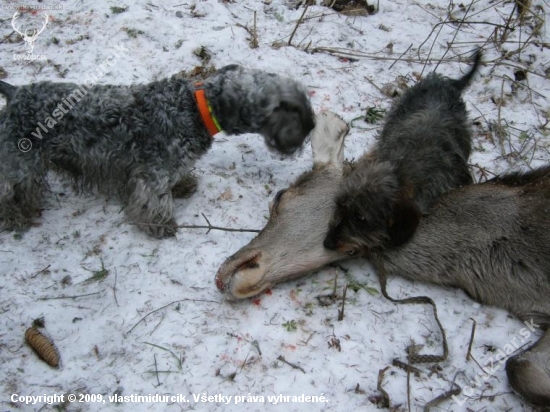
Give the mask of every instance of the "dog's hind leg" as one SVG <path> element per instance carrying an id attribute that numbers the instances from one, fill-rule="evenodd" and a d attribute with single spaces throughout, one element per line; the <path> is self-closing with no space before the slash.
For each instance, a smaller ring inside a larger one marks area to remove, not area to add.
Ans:
<path id="1" fill-rule="evenodd" d="M 131 222 L 135 224 L 150 235 L 159 238 L 174 236 L 177 230 L 177 226 L 173 218 L 173 203 L 169 177 L 167 173 L 162 173 L 163 169 L 159 166 L 146 169 L 141 168 L 132 172 L 127 184 L 127 203 L 125 211 Z"/>
<path id="2" fill-rule="evenodd" d="M 189 172 L 181 178 L 172 188 L 172 194 L 174 198 L 187 198 L 191 196 L 196 190 L 197 186 L 197 177 Z"/>
<path id="3" fill-rule="evenodd" d="M 48 187 L 45 177 L 46 169 L 38 152 L 31 148 L 29 152 L 22 153 L 13 142 L 9 141 L 0 142 L 0 225 L 6 228 L 20 230 L 30 226 L 33 217 L 40 215 L 44 193 Z"/>

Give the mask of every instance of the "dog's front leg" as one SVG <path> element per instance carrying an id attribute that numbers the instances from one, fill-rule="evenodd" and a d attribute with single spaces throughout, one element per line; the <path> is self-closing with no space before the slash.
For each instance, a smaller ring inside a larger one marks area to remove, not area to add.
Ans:
<path id="1" fill-rule="evenodd" d="M 132 174 L 127 184 L 127 190 L 128 196 L 125 211 L 131 222 L 135 224 L 141 229 L 153 236 L 159 238 L 174 236 L 177 230 L 177 225 L 173 218 L 173 203 L 169 177 L 161 172 L 163 168 L 157 167 L 153 167 L 148 171 L 142 171 Z"/>

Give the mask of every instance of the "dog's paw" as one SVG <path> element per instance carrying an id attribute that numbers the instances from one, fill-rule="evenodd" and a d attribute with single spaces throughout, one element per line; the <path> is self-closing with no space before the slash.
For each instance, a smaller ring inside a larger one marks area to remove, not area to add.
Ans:
<path id="1" fill-rule="evenodd" d="M 169 221 L 171 222 L 166 223 L 163 227 L 163 232 L 161 236 L 163 238 L 175 237 L 178 227 L 178 226 L 174 220 Z"/>
<path id="2" fill-rule="evenodd" d="M 177 231 L 178 227 L 174 220 L 170 220 L 169 222 L 159 223 L 144 225 L 145 224 L 138 225 L 139 227 L 152 237 L 159 239 L 174 237 Z"/>
<path id="3" fill-rule="evenodd" d="M 171 188 L 173 198 L 187 198 L 191 196 L 195 192 L 197 188 L 197 178 L 194 174 L 189 173 L 182 178 L 177 184 Z"/>

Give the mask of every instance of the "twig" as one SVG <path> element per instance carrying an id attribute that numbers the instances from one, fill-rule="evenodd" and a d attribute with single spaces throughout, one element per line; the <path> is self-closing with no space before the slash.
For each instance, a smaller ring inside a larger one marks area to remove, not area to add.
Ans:
<path id="1" fill-rule="evenodd" d="M 316 332 L 312 332 L 308 338 L 308 339 L 304 341 L 305 340 L 300 341 L 302 342 L 302 344 L 298 343 L 297 345 L 302 346 L 307 346 L 312 337 L 316 334 Z"/>
<path id="2" fill-rule="evenodd" d="M 241 366 L 240 370 L 242 371 L 245 366 L 248 359 L 249 353 L 250 355 L 250 350 L 249 350 Z"/>
<path id="3" fill-rule="evenodd" d="M 302 371 L 304 374 L 306 373 L 304 369 L 301 367 L 297 365 L 287 361 L 281 354 L 277 359 L 282 362 L 285 363 L 290 366 L 294 369 L 298 369 Z"/>
<path id="4" fill-rule="evenodd" d="M 35 278 L 42 273 L 43 273 L 51 267 L 51 264 L 47 266 L 30 277 L 33 279 Z"/>
<path id="5" fill-rule="evenodd" d="M 149 334 L 149 336 L 152 336 L 154 333 L 159 327 L 163 321 L 165 317 L 165 314 L 163 314 L 160 320 L 157 324 L 152 330 Z"/>
<path id="6" fill-rule="evenodd" d="M 118 307 L 120 306 L 118 302 L 118 301 L 116 293 L 117 274 L 117 272 L 116 267 L 115 269 L 115 278 L 113 288 L 113 293 L 115 301 Z"/>
<path id="7" fill-rule="evenodd" d="M 253 33 L 252 44 L 252 48 L 258 48 L 258 44 L 257 27 L 257 13 L 255 9 L 254 11 L 254 20 Z"/>
<path id="8" fill-rule="evenodd" d="M 476 364 L 481 370 L 482 371 L 486 374 L 490 376 L 491 374 L 477 361 L 473 355 L 470 355 L 470 357 Z"/>
<path id="9" fill-rule="evenodd" d="M 443 402 L 447 400 L 452 398 L 453 396 L 457 396 L 462 392 L 462 388 L 457 384 L 453 381 L 453 387 L 449 390 L 442 394 L 438 396 L 429 402 L 425 404 L 424 408 L 424 412 L 430 412 L 430 408 L 437 406 Z"/>
<path id="10" fill-rule="evenodd" d="M 55 297 L 43 297 L 37 299 L 43 301 L 46 300 L 54 300 L 71 299 L 75 299 L 77 298 L 91 296 L 100 294 L 100 292 L 93 292 L 95 293 L 91 293 L 79 295 L 66 296 L 66 295 Z"/>
<path id="11" fill-rule="evenodd" d="M 342 321 L 344 318 L 344 312 L 345 302 L 347 290 L 347 284 L 346 284 L 343 291 L 342 302 L 341 308 L 342 309 L 338 310 L 338 321 Z"/>
<path id="12" fill-rule="evenodd" d="M 387 366 L 386 368 L 379 370 L 377 386 L 377 390 L 382 394 L 382 402 L 380 406 L 384 408 L 389 408 L 391 403 L 390 400 L 388 393 L 383 389 L 382 385 L 384 377 L 385 372 L 391 367 Z"/>
<path id="13" fill-rule="evenodd" d="M 206 221 L 208 226 L 200 225 L 179 225 L 178 228 L 195 229 L 208 229 L 206 233 L 207 234 L 212 230 L 216 230 L 232 232 L 246 232 L 259 233 L 261 230 L 251 229 L 226 228 L 225 227 L 213 226 L 205 215 L 202 212 L 201 214 Z"/>
<path id="14" fill-rule="evenodd" d="M 386 95 L 383 90 L 379 87 L 371 80 L 368 77 L 364 76 L 364 79 L 368 82 L 379 91 L 382 95 L 386 96 Z"/>
<path id="15" fill-rule="evenodd" d="M 296 32 L 298 27 L 301 23 L 303 18 L 309 7 L 309 4 L 306 4 L 306 5 L 303 12 L 301 16 L 297 22 L 296 26 L 295 26 L 293 31 L 289 39 L 288 44 L 290 47 L 293 38 Z"/>
<path id="16" fill-rule="evenodd" d="M 492 174 L 491 175 L 496 177 L 497 175 L 498 174 L 494 173 L 487 169 L 483 167 L 478 164 L 470 164 L 469 162 L 468 166 L 471 167 L 476 167 L 480 172 L 480 176 L 481 174 L 479 181 L 476 183 L 481 183 L 483 178 L 484 178 L 486 182 L 488 179 L 488 174 Z"/>
<path id="17" fill-rule="evenodd" d="M 471 352 L 472 347 L 475 333 L 476 327 L 476 322 L 474 319 L 470 318 L 472 321 L 473 322 L 472 327 L 470 339 L 466 356 L 466 361 L 468 361 L 470 360 Z"/>
<path id="18" fill-rule="evenodd" d="M 172 357 L 176 359 L 178 367 L 178 369 L 182 370 L 183 364 L 181 358 L 177 357 L 175 353 L 168 349 L 158 345 L 148 342 L 142 342 L 144 343 L 151 346 L 165 351 L 172 355 Z"/>
<path id="19" fill-rule="evenodd" d="M 159 378 L 157 363 L 156 358 L 156 354 L 154 354 L 154 360 L 155 372 L 158 384 L 154 386 L 157 387 L 161 385 Z"/>
<path id="20" fill-rule="evenodd" d="M 185 301 L 200 302 L 219 303 L 219 302 L 211 300 L 200 299 L 196 299 L 184 298 L 186 299 L 182 299 L 171 302 L 165 305 L 150 312 L 140 319 L 126 334 L 130 334 L 138 325 L 148 317 L 153 314 L 161 310 L 166 308 L 172 304 Z"/>
<path id="21" fill-rule="evenodd" d="M 388 70 L 391 70 L 394 65 L 410 50 L 413 45 L 414 44 L 410 44 L 410 45 L 398 58 L 398 59 L 393 62 L 390 66 Z"/>
<path id="22" fill-rule="evenodd" d="M 398 359 L 393 359 L 392 364 L 392 365 L 397 367 L 407 372 L 411 372 L 417 377 L 419 377 L 421 373 L 421 370 L 407 363 L 402 362 Z"/>
<path id="23" fill-rule="evenodd" d="M 503 91 L 505 79 L 503 78 L 501 85 L 501 90 L 500 99 L 498 103 L 498 112 L 497 119 L 498 123 L 497 128 L 497 133 L 499 141 L 499 144 L 501 155 L 504 159 L 508 160 L 509 165 L 511 163 L 510 162 L 506 155 L 504 146 L 503 137 L 503 129 L 501 119 L 501 109 L 503 101 L 504 92 Z"/>
<path id="24" fill-rule="evenodd" d="M 442 57 L 442 59 L 444 58 L 450 49 L 453 44 L 455 39 L 459 32 L 475 0 L 472 0 L 469 5 L 463 17 L 459 23 L 457 28 L 456 29 L 453 37 L 450 42 L 448 42 L 447 48 L 444 53 Z M 434 69 L 434 71 L 436 71 L 438 67 L 440 62 L 438 62 L 438 63 Z"/>
<path id="25" fill-rule="evenodd" d="M 497 59 L 495 60 L 486 62 L 486 65 L 489 66 L 493 65 L 496 66 L 500 65 L 507 66 L 517 69 L 520 69 L 526 72 L 540 77 L 546 79 L 546 75 L 538 73 L 522 65 L 518 65 L 513 63 L 513 62 L 504 61 Z"/>
<path id="26" fill-rule="evenodd" d="M 15 35 L 15 31 L 12 31 L 12 32 L 1 40 L 0 43 L 1 44 L 8 40 L 14 33 Z"/>
<path id="27" fill-rule="evenodd" d="M 410 368 L 407 368 L 407 398 L 408 412 L 411 412 L 411 400 L 410 381 L 410 372 L 411 372 Z M 408 366 L 410 366 L 410 357 L 408 360 Z"/>
<path id="28" fill-rule="evenodd" d="M 458 56 L 448 58 L 440 61 L 434 58 L 434 59 L 408 58 L 403 59 L 403 58 L 392 57 L 358 52 L 352 49 L 337 47 L 316 47 L 311 50 L 311 53 L 323 52 L 335 55 L 339 57 L 346 57 L 365 58 L 377 61 L 401 61 L 410 63 L 429 64 L 438 61 L 442 63 L 463 62 Z M 542 74 L 538 76 L 544 77 Z M 488 65 L 491 62 L 487 62 Z"/>
<path id="29" fill-rule="evenodd" d="M 259 344 L 257 340 L 255 340 L 251 342 L 251 345 L 256 348 L 256 349 L 258 352 L 259 356 L 262 356 L 262 354 Z"/>
<path id="30" fill-rule="evenodd" d="M 434 47 L 438 37 L 442 30 L 443 26 L 448 20 L 448 16 L 446 16 L 445 20 L 441 26 L 430 48 L 426 59 L 420 75 L 422 78 L 422 76 L 427 65 L 429 61 L 430 56 Z M 437 25 L 437 23 L 432 29 L 432 31 L 421 45 L 418 47 L 417 54 L 420 60 L 420 51 L 422 47 L 428 40 L 431 36 L 433 32 L 434 32 Z"/>
<path id="31" fill-rule="evenodd" d="M 514 3 L 514 7 L 513 7 L 511 12 L 507 19 L 506 24 L 504 28 L 503 32 L 501 36 L 500 43 L 501 43 L 507 39 L 507 32 L 511 30 L 510 25 L 510 23 L 515 12 L 517 8 L 517 3 Z"/>
<path id="32" fill-rule="evenodd" d="M 306 17 L 302 19 L 303 21 L 318 18 L 322 18 L 328 16 L 335 15 L 339 15 L 340 13 L 335 11 L 335 12 L 324 13 L 314 14 L 310 16 Z"/>
<path id="33" fill-rule="evenodd" d="M 307 39 L 315 27 L 316 26 L 312 26 L 310 30 L 309 31 L 298 44 L 296 47 L 299 48 L 303 41 Z M 311 39 L 310 41 L 306 47 L 302 47 L 302 49 L 304 52 L 308 52 L 307 51 L 312 42 Z"/>

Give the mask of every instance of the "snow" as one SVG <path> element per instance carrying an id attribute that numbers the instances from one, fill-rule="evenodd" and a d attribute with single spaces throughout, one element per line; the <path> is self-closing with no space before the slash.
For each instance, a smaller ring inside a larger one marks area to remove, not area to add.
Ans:
<path id="1" fill-rule="evenodd" d="M 125 410 L 258 410 L 315 411 L 376 410 L 378 371 L 389 366 L 382 385 L 390 397 L 392 410 L 407 411 L 407 373 L 391 364 L 394 358 L 405 360 L 405 348 L 413 341 L 424 346 L 421 353 L 441 353 L 441 336 L 429 305 L 395 305 L 376 293 L 348 289 L 344 320 L 337 320 L 341 299 L 323 307 L 315 297 L 332 292 L 335 276 L 339 295 L 347 279 L 340 268 L 328 267 L 311 276 L 283 284 L 255 299 L 228 303 L 214 286 L 214 275 L 223 260 L 253 239 L 253 233 L 180 229 L 176 239 L 153 240 L 125 221 L 118 199 L 75 194 L 67 183 L 52 176 L 52 192 L 37 226 L 20 235 L 5 231 L 0 234 L 0 386 L 2 411 L 70 410 L 74 411 Z M 315 110 L 331 109 L 353 123 L 344 152 L 348 159 L 357 158 L 373 144 L 380 122 L 373 126 L 357 119 L 371 106 L 390 107 L 391 99 L 379 91 L 402 75 L 410 87 L 421 72 L 436 70 L 454 78 L 467 71 L 466 57 L 478 46 L 484 46 L 486 64 L 464 96 L 476 126 L 471 169 L 477 180 L 512 168 L 533 167 L 549 161 L 546 121 L 549 115 L 550 84 L 544 77 L 549 64 L 547 23 L 533 36 L 535 17 L 520 26 L 514 13 L 506 41 L 491 23 L 505 26 L 515 2 L 482 0 L 453 7 L 451 14 L 458 23 L 463 17 L 478 24 L 443 24 L 449 13 L 449 1 L 435 0 L 429 3 L 401 0 L 380 1 L 380 12 L 370 16 L 344 16 L 317 5 L 309 8 L 293 39 L 293 46 L 272 47 L 274 43 L 286 43 L 303 11 L 282 0 L 250 1 L 199 0 L 118 2 L 61 0 L 62 10 L 47 10 L 51 21 L 37 39 L 34 54 L 46 54 L 48 61 L 17 61 L 12 55 L 25 53 L 25 45 L 16 35 L 1 43 L 0 65 L 13 85 L 45 80 L 83 82 L 120 44 L 129 50 L 98 81 L 105 84 L 127 84 L 152 81 L 202 64 L 194 51 L 201 46 L 212 52 L 211 64 L 218 68 L 233 63 L 290 76 L 307 85 Z M 448 399 L 435 410 L 532 410 L 509 389 L 503 364 L 486 379 L 480 378 L 481 368 L 466 356 L 473 319 L 477 324 L 471 355 L 483 366 L 514 340 L 523 339 L 521 322 L 499 309 L 477 305 L 461 291 L 391 279 L 388 292 L 395 298 L 424 295 L 434 298 L 449 341 L 450 356 L 437 370 L 420 364 L 421 376 L 410 375 L 410 410 L 420 411 L 427 402 L 451 389 L 454 379 L 463 389 L 477 379 L 481 386 L 456 396 L 464 405 Z M 267 151 L 262 138 L 254 135 L 230 136 L 218 135 L 211 151 L 198 162 L 199 190 L 189 199 L 176 201 L 176 220 L 181 224 L 205 224 L 202 213 L 217 226 L 259 229 L 267 222 L 269 200 L 311 166 L 311 148 L 290 159 Z M 60 370 L 49 368 L 24 342 L 24 332 L 39 317 L 45 318 L 45 332 L 55 343 L 63 360 Z M 83 394 L 100 395 L 106 401 L 25 405 L 11 400 L 13 394 L 24 396 Z M 366 261 L 345 262 L 344 266 L 354 280 L 378 290 L 378 279 Z M 187 401 L 110 403 L 107 396 L 114 395 L 183 395 Z M 10 21 L 18 2 L 6 0 L 0 8 L 2 40 L 11 33 Z M 344 48 L 360 56 L 339 57 L 325 52 L 308 53 L 303 50 L 311 42 L 308 51 L 321 47 Z M 320 402 L 289 402 L 273 406 L 276 396 L 323 396 Z M 250 48 L 250 35 L 242 26 L 252 27 L 256 10 L 259 48 Z M 549 3 L 533 1 L 531 9 L 541 19 Z M 514 70 L 528 68 L 527 80 L 514 85 Z M 499 144 L 497 125 L 501 122 L 508 133 Z M 103 268 L 109 272 L 102 280 L 87 280 Z M 112 13 L 111 6 L 130 6 L 124 13 Z M 27 13 L 20 18 L 28 24 L 42 12 L 33 16 Z M 537 340 L 537 333 L 530 334 L 524 345 Z M 426 66 L 418 60 L 429 56 L 434 59 Z M 462 54 L 463 63 L 446 61 Z M 228 407 L 218 398 L 231 395 Z"/>

